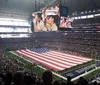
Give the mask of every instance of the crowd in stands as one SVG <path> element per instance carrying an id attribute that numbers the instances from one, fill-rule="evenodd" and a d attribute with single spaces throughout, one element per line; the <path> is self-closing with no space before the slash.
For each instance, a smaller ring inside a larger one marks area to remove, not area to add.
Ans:
<path id="1" fill-rule="evenodd" d="M 94 56 L 97 54 L 99 54 L 100 50 L 99 52 L 100 48 L 99 49 L 100 45 L 99 47 L 100 43 L 99 45 L 100 41 L 99 37 L 100 35 L 99 33 L 98 33 L 67 33 L 67 34 L 58 39 L 56 37 L 55 41 L 51 40 L 52 41 L 46 41 L 48 40 L 44 41 L 43 40 L 44 46 L 50 47 L 54 47 L 59 49 L 60 48 L 62 50 L 66 51 L 70 51 L 74 53 L 81 54 L 85 53 L 83 54 L 89 54 L 87 55 L 91 56 L 89 55 Z"/>
<path id="2" fill-rule="evenodd" d="M 100 33 L 92 33 L 86 32 L 88 33 L 84 32 L 79 33 L 73 32 L 60 32 L 56 33 L 53 32 L 49 33 L 39 33 L 35 34 L 34 33 L 35 37 L 23 38 L 7 38 L 0 40 L 0 42 L 2 42 L 2 45 L 1 43 L 0 45 L 1 48 L 1 44 L 3 48 L 4 47 L 3 49 L 9 49 L 13 50 L 22 49 L 26 49 L 26 48 L 28 49 L 36 47 L 45 47 L 63 50 L 66 51 L 64 50 L 71 52 L 79 54 L 83 54 L 83 53 L 90 56 L 90 55 L 94 55 L 93 56 L 97 54 L 100 54 L 100 36 L 99 38 L 100 34 Z"/>
<path id="3" fill-rule="evenodd" d="M 100 19 L 98 18 L 88 18 L 84 19 L 78 19 L 74 20 L 72 26 L 78 28 L 76 27 L 83 28 L 100 28 Z"/>
<path id="4" fill-rule="evenodd" d="M 95 78 L 100 77 L 100 76 L 99 74 L 92 77 L 88 80 L 87 80 L 82 77 L 79 78 L 77 82 L 73 82 L 71 81 L 71 77 L 69 76 L 67 76 L 67 81 L 61 81 L 55 80 L 53 79 L 53 75 L 51 71 L 49 70 L 45 71 L 42 76 L 43 77 L 37 76 L 33 74 L 34 72 L 32 73 L 28 72 L 25 68 L 20 66 L 14 62 L 12 62 L 9 58 L 5 57 L 0 57 L 0 85 L 99 85 L 99 82 L 95 81 L 93 81 Z"/>
<path id="5" fill-rule="evenodd" d="M 83 53 L 88 54 L 93 56 L 99 54 L 100 54 L 100 33 L 72 33 L 74 32 L 70 33 L 43 33 L 43 36 L 42 33 L 38 34 L 38 33 L 34 35 L 36 36 L 34 39 L 34 37 L 22 39 L 23 38 L 7 39 L 6 38 L 1 41 L 2 43 L 0 43 L 0 47 L 2 47 L 2 49 L 7 49 L 7 48 L 12 50 L 13 49 L 23 49 L 36 47 L 41 46 L 53 48 L 58 48 L 56 49 L 60 48 L 60 50 L 68 51 L 74 53 L 78 54 Z M 20 76 L 26 75 L 27 76 L 25 72 L 25 68 L 20 67 L 20 66 L 15 63 L 11 62 L 10 60 L 3 57 L 1 57 L 0 60 L 0 71 L 1 75 L 0 73 L 1 79 L 0 77 L 1 84 L 5 84 L 4 82 L 6 81 L 4 77 L 9 74 L 8 72 L 10 72 L 10 76 L 12 76 L 14 78 L 14 74 L 16 77 L 16 73 L 18 75 L 21 73 L 16 71 L 18 71 L 21 70 L 22 72 Z M 21 84 L 27 84 L 25 85 L 32 84 L 41 84 L 42 80 L 43 79 L 38 80 L 36 76 L 35 78 L 36 79 L 31 81 L 32 78 L 33 80 L 33 76 L 29 77 L 29 76 L 25 78 L 24 79 L 25 82 Z M 76 84 L 79 85 L 87 85 L 83 83 L 79 83 L 81 82 L 85 82 L 87 81 L 83 79 L 85 78 L 80 78 L 78 83 Z M 60 81 L 56 81 L 52 84 L 57 85 L 62 85 L 66 84 L 67 85 L 71 85 L 69 84 L 59 82 L 61 83 L 58 82 Z M 91 81 L 96 78 L 94 77 L 89 80 Z M 15 84 L 16 85 L 16 83 L 14 83 L 14 79 L 13 79 L 13 83 L 11 79 L 12 84 Z M 91 85 L 97 85 L 96 82 L 93 84 Z M 29 79 L 30 82 L 26 81 Z M 98 75 L 95 76 L 98 77 Z M 50 84 L 52 85 L 51 82 Z M 7 83 L 8 85 L 8 82 Z"/>
<path id="6" fill-rule="evenodd" d="M 14 64 L 11 60 L 4 57 L 0 57 L 0 73 L 1 73 L 5 74 L 10 71 L 14 72 L 20 70 L 18 69 L 22 70 L 21 69 L 23 70 L 23 68 L 22 68 L 15 63 Z"/>

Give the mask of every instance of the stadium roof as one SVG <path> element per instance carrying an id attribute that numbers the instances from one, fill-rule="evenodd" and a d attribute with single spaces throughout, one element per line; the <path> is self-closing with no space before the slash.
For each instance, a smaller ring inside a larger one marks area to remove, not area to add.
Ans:
<path id="1" fill-rule="evenodd" d="M 100 0 L 65 0 L 66 5 L 70 8 L 69 9 L 70 12 L 79 11 L 92 10 L 100 8 Z"/>
<path id="2" fill-rule="evenodd" d="M 60 1 L 62 5 L 69 7 L 69 13 L 75 12 L 76 11 L 87 10 L 92 9 L 96 9 L 100 8 L 100 0 L 0 0 L 0 17 L 10 17 L 22 19 L 29 19 L 29 18 L 32 14 L 34 12 L 40 9 L 54 4 L 58 4 Z"/>

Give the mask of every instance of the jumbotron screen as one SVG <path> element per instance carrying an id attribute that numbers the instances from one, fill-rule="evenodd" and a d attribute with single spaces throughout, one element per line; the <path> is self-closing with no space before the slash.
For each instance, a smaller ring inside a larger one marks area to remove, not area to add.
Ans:
<path id="1" fill-rule="evenodd" d="M 71 23 L 69 21 L 69 20 L 67 16 L 68 16 L 68 8 L 67 7 L 63 7 L 58 5 L 59 6 L 53 6 L 45 9 L 38 12 L 33 13 L 33 29 L 34 27 L 33 32 L 51 31 L 57 31 L 61 29 L 59 28 L 67 28 L 71 27 L 66 25 Z"/>
<path id="2" fill-rule="evenodd" d="M 67 17 L 65 17 L 61 16 L 60 19 L 60 29 L 67 28 L 72 28 L 72 22 L 71 18 Z"/>
<path id="3" fill-rule="evenodd" d="M 33 23 L 34 27 L 34 32 L 38 32 L 47 31 L 58 31 L 59 26 L 60 22 L 60 17 L 59 6 L 52 6 L 54 7 L 47 8 L 39 12 L 34 13 Z"/>
<path id="4" fill-rule="evenodd" d="M 68 17 L 68 7 L 60 6 L 60 29 L 63 28 L 72 28 L 72 22 L 71 18 Z"/>

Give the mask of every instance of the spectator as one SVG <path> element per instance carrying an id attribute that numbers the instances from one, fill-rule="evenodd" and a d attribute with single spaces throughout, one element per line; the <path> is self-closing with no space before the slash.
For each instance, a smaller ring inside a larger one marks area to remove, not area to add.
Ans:
<path id="1" fill-rule="evenodd" d="M 0 85 L 12 85 L 12 76 L 13 76 L 11 72 L 9 72 L 5 75 L 4 82 Z"/>
<path id="2" fill-rule="evenodd" d="M 77 83 L 77 85 L 89 85 L 87 81 L 87 80 L 82 77 L 80 77 Z"/>
<path id="3" fill-rule="evenodd" d="M 44 72 L 42 77 L 43 81 L 43 85 L 52 85 L 53 77 L 52 76 L 52 72 L 48 70 Z"/>
<path id="4" fill-rule="evenodd" d="M 4 83 L 4 76 L 1 72 L 0 74 L 0 85 L 3 81 Z"/>
<path id="5" fill-rule="evenodd" d="M 14 78 L 14 85 L 24 85 L 24 76 L 22 72 L 16 72 L 14 75 L 13 80 Z"/>
<path id="6" fill-rule="evenodd" d="M 25 85 L 31 85 L 35 84 L 35 78 L 31 77 L 30 75 L 26 75 L 24 78 L 24 81 Z"/>
<path id="7" fill-rule="evenodd" d="M 55 80 L 57 81 L 54 81 L 54 85 L 60 85 L 59 81 Z"/>
<path id="8" fill-rule="evenodd" d="M 69 76 L 67 76 L 67 85 L 74 85 L 73 81 L 72 83 L 71 81 L 71 77 Z"/>
<path id="9" fill-rule="evenodd" d="M 93 85 L 98 85 L 96 81 L 95 82 L 94 80 Z"/>

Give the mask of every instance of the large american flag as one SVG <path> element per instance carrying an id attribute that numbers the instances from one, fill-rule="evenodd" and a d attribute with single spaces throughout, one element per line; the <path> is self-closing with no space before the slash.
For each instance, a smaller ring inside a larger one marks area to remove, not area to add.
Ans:
<path id="1" fill-rule="evenodd" d="M 66 53 L 67 52 L 61 52 L 53 50 L 51 50 L 44 48 L 36 48 L 38 49 L 34 49 L 28 50 L 30 49 L 21 50 L 17 50 L 16 53 L 32 60 L 35 62 L 36 62 L 53 70 L 58 72 L 59 71 L 66 70 L 64 69 L 70 68 L 74 66 L 88 62 L 92 60 L 92 59 L 80 56 L 78 56 Z"/>

